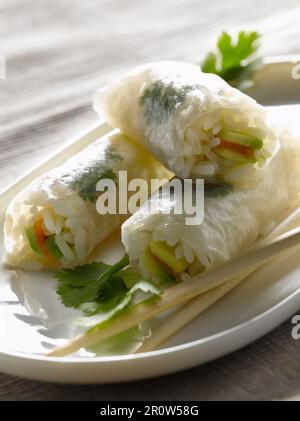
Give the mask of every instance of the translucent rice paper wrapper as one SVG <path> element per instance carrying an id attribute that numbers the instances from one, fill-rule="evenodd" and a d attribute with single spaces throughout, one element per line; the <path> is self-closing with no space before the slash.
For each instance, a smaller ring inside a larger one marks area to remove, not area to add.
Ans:
<path id="1" fill-rule="evenodd" d="M 11 265 L 36 270 L 50 265 L 45 258 L 32 251 L 25 233 L 26 228 L 34 223 L 37 219 L 41 219 L 48 234 L 55 235 L 55 241 L 65 253 L 57 266 L 66 267 L 82 263 L 98 244 L 121 225 L 128 215 L 110 214 L 100 215 L 96 208 L 96 184 L 100 178 L 111 178 L 118 182 L 118 171 L 127 171 L 128 180 L 138 177 L 149 183 L 152 178 L 159 178 L 170 177 L 170 173 L 157 161 L 146 153 L 144 149 L 132 142 L 118 131 L 114 131 L 109 135 L 102 137 L 58 167 L 36 179 L 14 198 L 7 209 L 4 226 L 5 262 Z"/>
<path id="2" fill-rule="evenodd" d="M 255 189 L 245 190 L 237 188 L 229 189 L 216 188 L 211 190 L 208 185 L 205 189 L 204 204 L 204 219 L 201 225 L 186 225 L 186 214 L 176 215 L 167 211 L 174 209 L 179 199 L 175 196 L 171 201 L 168 195 L 155 193 L 142 208 L 124 223 L 122 227 L 122 240 L 130 257 L 132 264 L 136 266 L 147 280 L 150 276 L 149 272 L 142 262 L 143 253 L 152 240 L 165 242 L 169 245 L 176 247 L 176 255 L 178 259 L 184 256 L 189 263 L 198 260 L 203 268 L 208 268 L 232 258 L 240 253 L 261 235 L 264 235 L 273 228 L 281 214 L 288 209 L 297 198 L 300 188 L 300 143 L 291 137 L 289 133 L 284 132 L 281 134 L 282 146 L 280 150 L 265 169 L 264 177 L 260 177 L 260 180 Z M 149 211 L 149 204 L 153 210 L 160 213 L 156 214 Z"/>
<path id="3" fill-rule="evenodd" d="M 104 88 L 97 91 L 94 98 L 94 109 L 106 119 L 113 127 L 117 127 L 144 146 L 169 169 L 181 178 L 200 176 L 207 179 L 225 179 L 233 182 L 242 178 L 248 179 L 252 178 L 254 169 L 268 165 L 270 159 L 278 150 L 280 146 L 278 136 L 269 121 L 265 108 L 249 97 L 238 90 L 233 88 L 216 75 L 202 73 L 198 66 L 179 62 L 163 61 L 148 64 L 138 67 L 123 77 Z M 214 147 L 218 142 L 218 132 L 222 129 L 227 129 L 244 132 L 263 139 L 263 149 L 255 152 L 259 158 L 257 163 L 245 165 L 247 171 L 240 172 L 240 163 L 228 161 L 214 153 Z"/>

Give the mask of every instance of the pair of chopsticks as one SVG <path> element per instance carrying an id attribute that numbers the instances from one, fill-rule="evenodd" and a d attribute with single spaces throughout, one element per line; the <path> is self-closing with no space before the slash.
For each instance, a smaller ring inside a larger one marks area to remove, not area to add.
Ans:
<path id="1" fill-rule="evenodd" d="M 87 347 L 93 344 L 122 332 L 157 315 L 177 306 L 188 302 L 188 307 L 180 309 L 169 321 L 152 335 L 138 351 L 144 351 L 152 349 L 173 334 L 178 330 L 177 323 L 182 327 L 228 292 L 258 267 L 286 251 L 293 249 L 300 245 L 300 226 L 279 236 L 271 243 L 247 252 L 210 270 L 203 274 L 169 288 L 158 298 L 142 302 L 132 307 L 125 313 L 118 314 L 108 323 L 104 323 L 81 334 L 69 341 L 64 345 L 49 352 L 48 356 L 62 357 L 73 353 L 83 347 Z"/>
<path id="2" fill-rule="evenodd" d="M 261 265 L 259 265 L 253 269 L 247 270 L 243 273 L 233 279 L 228 281 L 216 288 L 192 299 L 159 325 L 137 350 L 138 353 L 151 351 L 155 349 L 175 334 L 219 300 L 227 294 L 244 280 Z M 255 242 L 251 248 L 256 249 L 272 242 L 280 234 L 285 232 L 295 224 L 299 225 L 300 209 L 298 201 L 297 199 L 289 210 L 281 217 L 281 220 L 273 230 L 264 238 Z"/>

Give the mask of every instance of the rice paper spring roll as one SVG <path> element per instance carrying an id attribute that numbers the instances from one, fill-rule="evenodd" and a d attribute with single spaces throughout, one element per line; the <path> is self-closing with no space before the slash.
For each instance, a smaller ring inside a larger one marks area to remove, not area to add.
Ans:
<path id="1" fill-rule="evenodd" d="M 141 143 L 169 169 L 181 178 L 192 177 L 245 183 L 252 179 L 253 173 L 266 165 L 279 148 L 279 140 L 268 119 L 266 109 L 251 98 L 229 85 L 218 76 L 201 72 L 198 66 L 179 62 L 163 61 L 148 64 L 138 67 L 123 77 L 104 88 L 97 91 L 94 98 L 94 109 L 106 118 L 113 127 L 117 127 L 134 139 Z"/>
<path id="2" fill-rule="evenodd" d="M 34 270 L 45 268 L 56 268 L 73 266 L 83 262 L 86 258 L 100 242 L 121 225 L 127 215 L 111 214 L 100 215 L 96 208 L 96 202 L 100 193 L 96 191 L 96 184 L 101 179 L 111 179 L 118 182 L 118 171 L 127 170 L 128 180 L 138 177 L 143 179 L 149 183 L 152 178 L 159 178 L 170 177 L 170 173 L 157 161 L 146 153 L 144 149 L 116 130 L 112 134 L 102 137 L 58 167 L 36 179 L 14 198 L 7 209 L 4 226 L 5 240 L 5 255 L 4 260 L 7 264 Z"/>
<path id="3" fill-rule="evenodd" d="M 213 266 L 230 259 L 242 252 L 261 235 L 265 234 L 273 228 L 281 214 L 288 209 L 295 200 L 300 189 L 300 144 L 293 141 L 290 137 L 286 137 L 282 147 L 265 170 L 265 174 L 254 189 L 241 189 L 226 183 L 214 184 L 206 183 L 204 190 L 204 218 L 201 225 L 186 225 L 186 214 L 176 214 L 172 213 L 181 197 L 174 195 L 170 200 L 170 195 L 165 192 L 155 194 L 144 204 L 142 208 L 125 222 L 122 227 L 122 239 L 130 258 L 132 265 L 136 267 L 145 279 L 161 282 L 176 278 L 183 279 L 196 275 Z"/>

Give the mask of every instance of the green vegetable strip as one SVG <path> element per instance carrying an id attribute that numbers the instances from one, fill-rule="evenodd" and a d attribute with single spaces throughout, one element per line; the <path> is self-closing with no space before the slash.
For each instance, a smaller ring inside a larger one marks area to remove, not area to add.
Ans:
<path id="1" fill-rule="evenodd" d="M 63 253 L 60 250 L 55 241 L 55 235 L 51 235 L 46 238 L 45 243 L 50 253 L 58 260 L 62 258 L 63 257 Z"/>
<path id="2" fill-rule="evenodd" d="M 41 250 L 37 242 L 33 228 L 34 227 L 27 227 L 25 231 L 27 239 L 31 248 L 34 252 L 38 254 L 42 254 Z"/>
<path id="3" fill-rule="evenodd" d="M 51 255 L 58 260 L 62 258 L 63 256 L 62 252 L 60 250 L 55 241 L 55 235 L 51 235 L 46 238 L 45 243 L 46 246 Z M 36 253 L 40 255 L 44 255 L 37 241 L 34 231 L 33 227 L 27 227 L 25 231 L 27 239 L 32 250 Z"/>

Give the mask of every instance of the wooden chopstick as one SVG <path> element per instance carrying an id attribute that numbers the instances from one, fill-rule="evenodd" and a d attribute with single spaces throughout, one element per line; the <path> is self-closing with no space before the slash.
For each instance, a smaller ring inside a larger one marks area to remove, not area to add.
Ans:
<path id="1" fill-rule="evenodd" d="M 78 350 L 83 347 L 86 347 L 126 330 L 159 314 L 171 308 L 184 303 L 193 298 L 208 291 L 241 274 L 247 270 L 252 270 L 259 265 L 264 263 L 286 251 L 300 245 L 300 228 L 298 227 L 282 235 L 272 243 L 258 249 L 243 254 L 219 266 L 208 271 L 204 274 L 193 278 L 189 281 L 183 282 L 167 289 L 159 298 L 143 302 L 132 307 L 124 313 L 118 314 L 111 320 L 103 323 L 79 335 L 62 346 L 51 351 L 46 355 L 53 356 L 63 356 L 68 355 Z"/>
<path id="2" fill-rule="evenodd" d="M 137 353 L 146 352 L 153 350 L 170 338 L 215 303 L 222 298 L 243 281 L 257 268 L 255 268 L 242 274 L 212 290 L 198 296 L 192 299 L 179 309 L 172 314 L 158 326 L 136 351 Z M 287 230 L 290 225 L 300 214 L 300 206 L 290 208 L 290 212 L 286 214 L 271 232 L 264 238 L 255 242 L 253 245 L 252 249 L 265 245 L 273 241 L 280 234 Z"/>
<path id="3" fill-rule="evenodd" d="M 136 351 L 136 353 L 148 352 L 155 349 L 179 331 L 193 320 L 223 297 L 248 277 L 248 276 L 254 270 L 250 270 L 226 282 L 215 288 L 192 299 L 164 321 L 153 331 L 151 335 Z"/>

